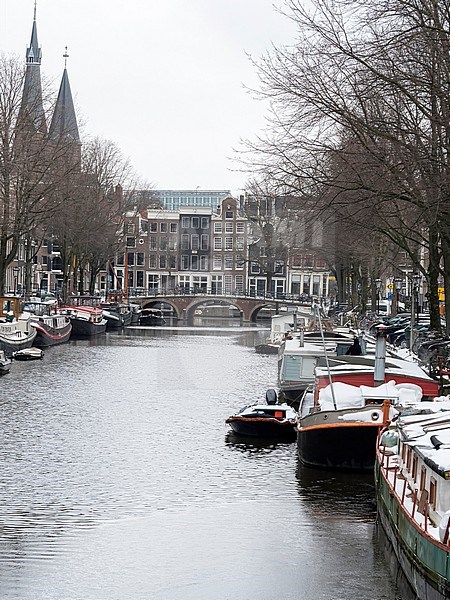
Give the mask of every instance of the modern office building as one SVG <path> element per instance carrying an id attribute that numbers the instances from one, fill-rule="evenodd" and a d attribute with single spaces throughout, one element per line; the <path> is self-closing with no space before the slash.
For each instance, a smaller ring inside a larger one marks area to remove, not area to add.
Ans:
<path id="1" fill-rule="evenodd" d="M 220 205 L 221 201 L 226 197 L 231 195 L 230 190 L 205 190 L 196 189 L 192 190 L 154 190 L 154 197 L 160 202 L 163 209 L 168 210 L 178 210 L 184 207 L 209 207 L 215 212 Z"/>

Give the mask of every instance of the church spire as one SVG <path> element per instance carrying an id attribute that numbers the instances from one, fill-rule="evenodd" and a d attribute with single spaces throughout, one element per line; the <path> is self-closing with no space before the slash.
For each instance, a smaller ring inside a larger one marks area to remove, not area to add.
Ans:
<path id="1" fill-rule="evenodd" d="M 26 71 L 24 85 L 22 104 L 22 108 L 28 113 L 28 117 L 36 131 L 46 133 L 47 130 L 43 105 L 40 69 L 42 53 L 38 43 L 36 19 L 36 0 L 35 0 L 34 15 L 30 45 L 27 49 L 26 54 Z"/>
<path id="2" fill-rule="evenodd" d="M 80 144 L 80 140 L 77 122 L 72 95 L 67 70 L 67 61 L 68 55 L 66 46 L 64 56 L 65 61 L 65 65 L 58 96 L 53 115 L 49 131 L 49 137 L 54 140 L 65 139 Z"/>

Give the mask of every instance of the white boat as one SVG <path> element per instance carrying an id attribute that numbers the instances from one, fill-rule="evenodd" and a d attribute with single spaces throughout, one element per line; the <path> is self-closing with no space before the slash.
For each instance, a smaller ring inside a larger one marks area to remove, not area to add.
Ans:
<path id="1" fill-rule="evenodd" d="M 39 360 L 43 358 L 44 354 L 43 349 L 36 347 L 32 347 L 17 351 L 13 353 L 13 359 L 23 361 L 35 360 Z"/>
<path id="2" fill-rule="evenodd" d="M 0 297 L 0 350 L 4 351 L 5 355 L 10 357 L 15 351 L 31 347 L 36 337 L 36 331 L 31 322 L 31 318 L 30 313 L 22 312 L 20 298 L 12 297 Z"/>
<path id="3" fill-rule="evenodd" d="M 450 398 L 443 401 L 422 402 L 404 407 L 398 418 L 383 431 L 377 441 L 375 474 L 379 520 L 408 581 L 419 600 L 442 600 L 450 598 Z"/>

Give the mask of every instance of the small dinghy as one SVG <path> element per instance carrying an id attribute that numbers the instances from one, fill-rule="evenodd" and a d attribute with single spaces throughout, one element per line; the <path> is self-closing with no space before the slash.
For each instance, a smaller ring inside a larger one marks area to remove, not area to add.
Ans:
<path id="1" fill-rule="evenodd" d="M 231 416 L 225 421 L 232 429 L 236 434 L 255 437 L 275 437 L 293 440 L 296 438 L 296 425 L 297 413 L 289 404 L 277 404 L 277 395 L 275 390 L 269 389 L 266 393 L 266 404 L 255 404 L 244 407 L 236 414 Z"/>
<path id="2" fill-rule="evenodd" d="M 39 348 L 35 347 L 31 347 L 24 349 L 20 350 L 13 353 L 13 358 L 16 360 L 26 361 L 29 360 L 38 360 L 43 358 L 44 354 L 43 350 Z"/>

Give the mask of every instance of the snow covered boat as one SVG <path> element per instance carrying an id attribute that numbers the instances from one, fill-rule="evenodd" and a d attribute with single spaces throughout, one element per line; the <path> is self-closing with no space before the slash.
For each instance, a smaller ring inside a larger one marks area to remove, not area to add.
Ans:
<path id="1" fill-rule="evenodd" d="M 327 368 L 318 366 L 315 370 L 315 382 L 313 391 L 306 392 L 301 402 L 299 412 L 297 446 L 299 458 L 305 464 L 312 467 L 367 471 L 374 469 L 376 441 L 379 431 L 392 416 L 396 403 L 409 397 L 416 400 L 438 397 L 438 384 L 433 380 L 415 363 L 391 357 L 385 358 L 385 339 L 381 331 L 377 342 L 379 346 L 375 356 L 345 356 L 326 358 Z"/>
<path id="2" fill-rule="evenodd" d="M 13 358 L 20 361 L 39 360 L 43 358 L 44 354 L 43 349 L 35 347 L 30 347 L 32 348 L 28 348 L 14 352 L 13 354 Z"/>
<path id="3" fill-rule="evenodd" d="M 31 318 L 29 313 L 22 312 L 21 307 L 21 299 L 13 297 L 2 297 L 0 300 L 0 350 L 5 352 L 6 356 L 10 357 L 15 351 L 31 347 L 36 337 L 36 331 L 31 325 Z"/>
<path id="4" fill-rule="evenodd" d="M 103 316 L 103 311 L 100 306 L 101 297 L 93 296 L 71 296 L 68 300 L 68 304 L 60 309 L 60 313 L 68 316 L 72 325 L 72 329 L 71 338 L 79 338 L 92 337 L 105 332 L 107 325 L 107 321 Z"/>
<path id="5" fill-rule="evenodd" d="M 443 401 L 421 402 L 401 410 L 399 417 L 381 433 L 377 441 L 375 474 L 379 520 L 408 581 L 419 600 L 444 600 L 450 597 L 450 398 Z"/>
<path id="6" fill-rule="evenodd" d="M 236 434 L 255 437 L 277 437 L 294 440 L 296 436 L 295 426 L 296 422 L 296 413 L 294 409 L 287 404 L 277 404 L 277 395 L 275 391 L 271 389 L 266 392 L 266 404 L 259 403 L 247 406 L 243 408 L 234 415 L 230 416 L 225 422 L 230 425 L 231 428 Z"/>

